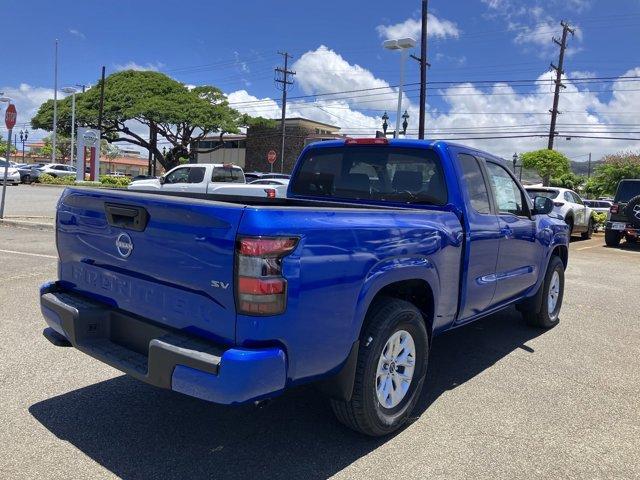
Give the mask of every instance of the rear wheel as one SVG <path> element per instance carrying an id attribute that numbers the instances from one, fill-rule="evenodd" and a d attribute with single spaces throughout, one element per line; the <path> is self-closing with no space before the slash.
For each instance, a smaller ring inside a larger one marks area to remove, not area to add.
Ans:
<path id="1" fill-rule="evenodd" d="M 340 422 L 353 429 L 370 436 L 380 436 L 388 434 L 400 428 L 406 422 L 420 395 L 426 374 L 428 354 L 428 339 L 424 319 L 419 309 L 409 302 L 393 298 L 384 298 L 373 306 L 367 317 L 366 323 L 361 336 L 353 393 L 350 401 L 331 400 L 332 409 Z"/>
<path id="2" fill-rule="evenodd" d="M 622 234 L 620 232 L 613 230 L 605 230 L 605 244 L 609 247 L 615 247 L 619 246 L 620 243 L 622 238 Z"/>
<path id="3" fill-rule="evenodd" d="M 562 305 L 564 288 L 564 265 L 560 257 L 553 255 L 548 266 L 544 281 L 541 287 L 541 301 L 534 305 L 532 303 L 526 304 L 526 308 L 521 309 L 525 319 L 530 325 L 548 329 L 556 326 L 559 322 L 559 313 Z"/>
<path id="4" fill-rule="evenodd" d="M 585 240 L 590 239 L 592 236 L 594 229 L 593 219 L 590 219 L 588 225 L 587 230 L 581 234 L 581 238 Z"/>

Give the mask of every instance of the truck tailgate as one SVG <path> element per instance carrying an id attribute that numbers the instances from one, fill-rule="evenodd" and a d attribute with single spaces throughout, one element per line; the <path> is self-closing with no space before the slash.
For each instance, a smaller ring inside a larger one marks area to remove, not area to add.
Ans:
<path id="1" fill-rule="evenodd" d="M 64 287 L 155 322 L 206 338 L 227 344 L 235 343 L 236 315 L 233 288 L 235 236 L 244 209 L 242 205 L 123 191 L 73 188 L 65 190 L 59 202 L 56 229 L 59 258 L 59 278 Z"/>

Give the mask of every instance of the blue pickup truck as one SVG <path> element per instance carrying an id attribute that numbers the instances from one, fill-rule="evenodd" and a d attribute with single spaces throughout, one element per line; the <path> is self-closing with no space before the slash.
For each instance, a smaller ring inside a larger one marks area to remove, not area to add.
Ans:
<path id="1" fill-rule="evenodd" d="M 347 139 L 312 144 L 304 150 L 295 167 L 286 198 L 213 197 L 207 194 L 163 193 L 67 188 L 59 200 L 56 223 L 59 280 L 41 286 L 41 310 L 48 326 L 43 334 L 54 344 L 73 347 L 144 382 L 217 403 L 234 404 L 268 399 L 295 385 L 313 382 L 329 397 L 338 420 L 358 431 L 372 436 L 386 435 L 403 425 L 417 401 L 425 380 L 430 346 L 437 335 L 515 304 L 530 324 L 547 329 L 558 323 L 568 256 L 569 231 L 565 222 L 547 215 L 554 206 L 547 197 L 530 198 L 502 161 L 490 154 L 446 142 L 374 139 Z"/>

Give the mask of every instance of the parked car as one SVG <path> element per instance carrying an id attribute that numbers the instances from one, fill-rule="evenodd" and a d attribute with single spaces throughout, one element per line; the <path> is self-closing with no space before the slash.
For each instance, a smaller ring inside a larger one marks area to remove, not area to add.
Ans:
<path id="1" fill-rule="evenodd" d="M 637 241 L 640 235 L 640 179 L 626 179 L 619 182 L 613 204 L 610 208 L 610 215 L 608 220 L 605 225 L 605 242 L 607 246 L 613 247 L 618 246 L 623 238 L 628 242 Z"/>
<path id="2" fill-rule="evenodd" d="M 580 234 L 583 239 L 590 239 L 594 229 L 594 222 L 591 215 L 592 211 L 591 208 L 585 205 L 581 197 L 575 192 L 568 189 L 552 187 L 526 187 L 527 191 L 532 198 L 539 196 L 550 198 L 553 202 L 554 207 L 553 212 L 563 218 L 569 227 L 571 235 Z"/>
<path id="3" fill-rule="evenodd" d="M 287 189 L 289 183 L 289 179 L 269 179 L 265 180 L 255 180 L 247 184 L 217 184 L 212 186 L 207 193 L 218 195 L 253 196 L 267 198 L 279 198 L 286 197 Z"/>
<path id="4" fill-rule="evenodd" d="M 9 162 L 4 158 L 0 156 L 0 185 L 4 184 L 5 178 L 5 167 L 6 169 L 6 180 L 7 184 L 18 185 L 20 184 L 20 174 L 17 168 L 11 165 L 11 162 Z"/>
<path id="5" fill-rule="evenodd" d="M 583 200 L 585 206 L 590 207 L 593 212 L 602 213 L 609 213 L 610 208 L 613 203 L 612 201 L 604 200 Z"/>
<path id="6" fill-rule="evenodd" d="M 187 164 L 176 167 L 157 179 L 138 180 L 130 182 L 128 189 L 135 190 L 173 192 L 208 193 L 216 184 L 237 183 L 245 184 L 245 179 L 243 171 L 240 167 L 229 164 Z"/>
<path id="7" fill-rule="evenodd" d="M 69 165 L 53 163 L 50 163 L 38 168 L 37 169 L 40 175 L 45 174 L 55 177 L 76 176 L 76 168 Z"/>
<path id="8" fill-rule="evenodd" d="M 270 172 L 245 172 L 245 177 L 247 183 L 251 182 L 255 180 L 264 179 L 289 179 L 291 175 L 287 174 Z"/>
<path id="9" fill-rule="evenodd" d="M 59 279 L 41 287 L 41 310 L 48 326 L 43 334 L 55 344 L 70 346 L 148 383 L 221 404 L 237 404 L 270 398 L 296 385 L 317 381 L 340 421 L 359 432 L 375 436 L 389 434 L 406 423 L 424 388 L 430 346 L 441 333 L 516 304 L 528 322 L 543 329 L 558 325 L 568 256 L 569 228 L 564 221 L 548 215 L 554 203 L 542 195 L 531 200 L 503 161 L 487 153 L 450 143 L 366 138 L 318 142 L 305 147 L 294 169 L 286 198 L 221 200 L 193 193 L 176 194 L 67 188 L 59 199 L 56 221 Z"/>

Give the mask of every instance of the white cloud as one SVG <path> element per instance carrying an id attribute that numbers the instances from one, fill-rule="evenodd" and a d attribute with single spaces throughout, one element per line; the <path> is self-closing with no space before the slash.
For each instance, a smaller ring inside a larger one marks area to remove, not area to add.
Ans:
<path id="1" fill-rule="evenodd" d="M 315 50 L 306 52 L 294 63 L 293 68 L 297 73 L 295 79 L 296 83 L 305 94 L 315 94 L 327 92 L 343 91 L 366 90 L 360 93 L 356 92 L 344 95 L 344 102 L 352 106 L 387 109 L 393 109 L 397 99 L 397 90 L 391 87 L 388 82 L 375 76 L 368 70 L 356 64 L 350 64 L 339 54 L 325 46 L 321 46 Z"/>
<path id="2" fill-rule="evenodd" d="M 130 61 L 123 64 L 115 64 L 114 67 L 116 71 L 130 70 L 141 71 L 158 71 L 165 66 L 160 62 L 141 64 L 137 63 L 134 61 Z"/>
<path id="3" fill-rule="evenodd" d="M 391 25 L 380 25 L 375 28 L 381 37 L 387 39 L 394 39 L 410 37 L 417 39 L 421 37 L 421 19 L 409 18 L 403 22 Z M 455 23 L 451 21 L 439 18 L 432 14 L 428 14 L 428 26 L 427 31 L 429 37 L 444 38 L 450 37 L 457 38 L 460 33 L 459 29 Z"/>
<path id="4" fill-rule="evenodd" d="M 68 32 L 72 35 L 82 39 L 86 39 L 86 35 L 82 32 L 80 30 L 74 29 L 69 29 Z"/>

